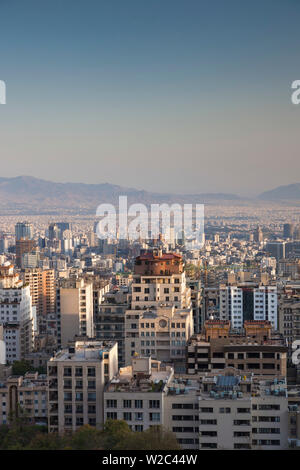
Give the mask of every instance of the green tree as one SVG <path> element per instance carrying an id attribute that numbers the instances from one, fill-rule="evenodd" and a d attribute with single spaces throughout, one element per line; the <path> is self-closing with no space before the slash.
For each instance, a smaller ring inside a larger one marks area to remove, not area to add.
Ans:
<path id="1" fill-rule="evenodd" d="M 165 430 L 160 426 L 154 426 L 143 432 L 133 432 L 128 436 L 126 440 L 121 440 L 115 448 L 121 450 L 140 450 L 138 449 L 147 450 L 181 450 L 176 438 L 175 434 L 169 431 Z"/>
<path id="2" fill-rule="evenodd" d="M 103 432 L 93 427 L 88 425 L 84 425 L 77 430 L 71 437 L 67 443 L 67 447 L 76 450 L 96 450 L 103 449 Z"/>
<path id="3" fill-rule="evenodd" d="M 66 445 L 66 441 L 65 437 L 60 436 L 56 433 L 50 433 L 50 434 L 38 432 L 26 447 L 26 450 L 60 450 L 65 449 Z"/>
<path id="4" fill-rule="evenodd" d="M 106 421 L 103 432 L 103 438 L 104 448 L 110 450 L 114 449 L 118 449 L 122 442 L 124 442 L 128 439 L 131 434 L 133 434 L 128 425 L 125 421 L 121 420 L 112 420 L 110 419 Z"/>
<path id="5" fill-rule="evenodd" d="M 21 360 L 19 361 L 15 361 L 12 366 L 12 371 L 13 375 L 25 375 L 25 373 L 30 371 L 34 371 L 34 369 L 29 361 Z"/>

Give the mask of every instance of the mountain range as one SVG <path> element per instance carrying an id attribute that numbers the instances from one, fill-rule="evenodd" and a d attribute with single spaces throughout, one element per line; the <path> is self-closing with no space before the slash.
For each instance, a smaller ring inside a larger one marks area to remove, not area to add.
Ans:
<path id="1" fill-rule="evenodd" d="M 107 183 L 94 184 L 74 183 L 57 183 L 29 176 L 20 176 L 9 178 L 0 176 L 0 207 L 1 213 L 16 213 L 16 211 L 24 211 L 24 213 L 57 213 L 57 211 L 94 213 L 99 204 L 106 203 L 118 204 L 119 195 L 128 195 L 128 204 L 141 203 L 148 205 L 154 203 L 180 203 L 200 203 L 225 205 L 235 203 L 252 202 L 235 194 L 217 193 L 182 194 L 158 193 L 130 188 Z M 258 196 L 256 200 L 265 201 L 300 201 L 300 183 L 284 186 L 280 186 L 272 190 L 264 192 Z"/>
<path id="2" fill-rule="evenodd" d="M 280 186 L 274 189 L 267 191 L 266 191 L 261 194 L 260 193 L 259 199 L 267 201 L 290 200 L 299 201 L 300 199 L 300 183 L 297 183 L 293 184 Z"/>
<path id="3" fill-rule="evenodd" d="M 137 203 L 143 203 L 147 205 L 154 203 L 208 203 L 211 201 L 230 201 L 239 200 L 239 197 L 234 194 L 226 194 L 222 193 L 183 195 L 164 193 L 157 193 L 105 183 L 97 184 L 71 183 L 58 183 L 36 178 L 29 176 L 21 176 L 12 178 L 0 177 L 0 208 L 4 208 L 21 210 L 22 208 L 26 210 L 30 209 L 37 211 L 64 209 L 70 210 L 95 211 L 98 205 L 102 203 L 108 203 L 117 204 L 120 195 L 127 195 L 128 199 L 128 204 Z"/>

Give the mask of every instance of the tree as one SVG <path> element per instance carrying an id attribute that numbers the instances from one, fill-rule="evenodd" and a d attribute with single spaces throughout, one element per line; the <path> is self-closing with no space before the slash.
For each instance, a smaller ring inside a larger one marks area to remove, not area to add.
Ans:
<path id="1" fill-rule="evenodd" d="M 52 433 L 48 434 L 39 432 L 37 433 L 26 447 L 26 450 L 60 450 L 65 449 L 66 445 L 65 438 L 60 436 L 56 433 Z"/>
<path id="2" fill-rule="evenodd" d="M 105 424 L 103 433 L 104 439 L 104 448 L 110 450 L 114 449 L 118 449 L 122 442 L 124 442 L 128 439 L 131 434 L 133 434 L 128 425 L 125 421 L 121 420 L 116 420 L 108 419 Z"/>
<path id="3" fill-rule="evenodd" d="M 98 450 L 103 449 L 103 433 L 97 429 L 93 427 L 88 425 L 84 425 L 77 430 L 71 437 L 67 444 L 68 448 L 75 450 Z"/>
<path id="4" fill-rule="evenodd" d="M 23 376 L 26 372 L 33 371 L 35 371 L 34 370 L 30 362 L 25 360 L 21 360 L 19 361 L 15 361 L 12 366 L 12 371 L 13 375 Z"/>
<path id="5" fill-rule="evenodd" d="M 125 450 L 180 450 L 180 447 L 176 439 L 176 436 L 172 432 L 165 430 L 160 426 L 154 426 L 143 432 L 133 432 L 128 436 L 126 440 L 120 441 L 116 449 Z"/>

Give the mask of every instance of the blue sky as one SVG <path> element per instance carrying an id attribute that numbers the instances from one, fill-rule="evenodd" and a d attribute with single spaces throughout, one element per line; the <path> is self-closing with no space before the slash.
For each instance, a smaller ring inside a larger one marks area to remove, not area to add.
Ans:
<path id="1" fill-rule="evenodd" d="M 107 182 L 155 191 L 190 192 L 229 192 L 252 195 L 279 185 L 300 181 L 299 135 L 300 107 L 291 104 L 291 83 L 300 77 L 300 2 L 296 0 L 206 0 L 151 0 L 147 1 L 123 0 L 62 0 L 0 0 L 0 78 L 7 84 L 7 105 L 0 105 L 0 152 L 2 167 L 1 176 L 30 175 L 56 181 Z"/>

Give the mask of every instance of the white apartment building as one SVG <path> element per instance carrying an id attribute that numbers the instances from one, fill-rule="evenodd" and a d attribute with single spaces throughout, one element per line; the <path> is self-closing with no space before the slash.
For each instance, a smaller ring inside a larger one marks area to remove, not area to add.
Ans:
<path id="1" fill-rule="evenodd" d="M 266 320 L 270 321 L 274 329 L 278 330 L 277 299 L 277 286 L 267 286 L 250 283 L 245 283 L 240 285 L 220 285 L 220 320 L 230 320 L 233 329 L 239 330 L 243 327 L 244 321 L 253 320 Z"/>
<path id="2" fill-rule="evenodd" d="M 174 373 L 173 367 L 167 366 L 162 366 L 159 361 L 151 360 L 151 357 L 136 357 L 132 358 L 132 364 L 120 369 L 118 373 L 107 385 L 104 392 L 104 421 L 110 419 L 121 420 L 125 420 L 133 431 L 143 431 L 154 425 L 163 425 L 165 413 L 165 399 L 167 395 L 168 384 L 172 380 Z"/>
<path id="3" fill-rule="evenodd" d="M 103 412 L 104 408 L 103 399 L 104 385 L 110 381 L 118 372 L 118 359 L 117 342 L 91 341 L 77 341 L 74 346 L 60 351 L 48 361 L 48 392 L 49 414 L 48 428 L 49 432 L 74 432 L 80 426 L 87 424 L 101 428 L 104 420 Z"/>
<path id="4" fill-rule="evenodd" d="M 124 367 L 106 386 L 104 392 L 104 420 L 125 420 L 133 431 L 143 431 L 152 426 L 160 425 L 174 433 L 182 449 L 246 449 L 279 450 L 288 448 L 288 402 L 285 379 L 261 380 L 250 375 L 242 375 L 235 369 L 231 368 L 204 376 L 196 380 L 184 375 L 176 376 L 172 368 L 150 358 L 134 357 L 131 366 Z"/>
<path id="5" fill-rule="evenodd" d="M 34 343 L 34 338 L 36 325 L 35 310 L 32 306 L 32 302 L 31 298 L 29 285 L 24 285 L 18 274 L 14 273 L 14 267 L 8 263 L 0 267 L 0 323 L 3 327 L 3 340 L 5 344 L 6 352 L 6 359 L 9 363 L 19 360 L 32 351 Z"/>
<path id="6" fill-rule="evenodd" d="M 228 369 L 221 374 L 203 377 L 199 399 L 199 449 L 232 449 L 281 450 L 288 448 L 288 403 L 286 381 L 275 379 L 268 381 L 255 379 L 250 375 L 237 375 L 235 369 Z"/>

